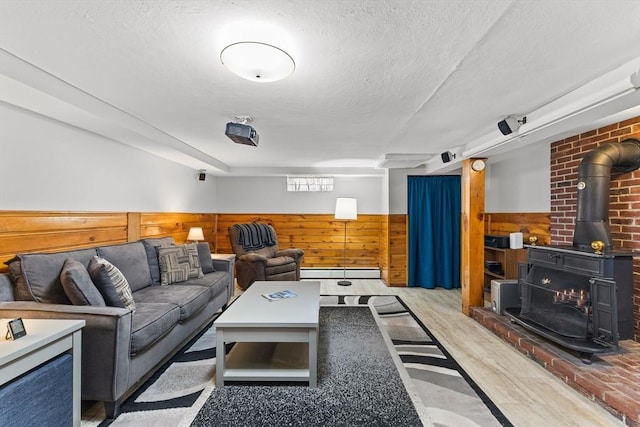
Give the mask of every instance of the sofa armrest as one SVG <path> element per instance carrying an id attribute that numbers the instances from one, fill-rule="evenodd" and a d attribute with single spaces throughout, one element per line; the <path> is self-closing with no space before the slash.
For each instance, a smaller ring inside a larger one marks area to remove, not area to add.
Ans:
<path id="1" fill-rule="evenodd" d="M 304 252 L 303 250 L 296 248 L 289 248 L 287 249 L 280 250 L 277 252 L 277 256 L 286 256 L 290 257 L 294 259 L 296 264 L 296 279 L 298 282 L 301 278 L 301 265 L 303 260 Z"/>
<path id="2" fill-rule="evenodd" d="M 276 254 L 276 256 L 287 256 L 295 259 L 296 261 L 304 255 L 304 251 L 300 249 L 292 248 L 288 248 L 290 249 L 285 249 L 279 250 Z"/>
<path id="3" fill-rule="evenodd" d="M 59 304 L 48 304 L 31 301 L 13 301 L 9 302 L 0 302 L 0 317 L 11 317 L 3 313 L 19 312 L 17 317 L 30 318 L 69 319 L 86 319 L 82 316 L 104 316 L 121 317 L 131 314 L 130 310 L 123 308 L 107 306 L 103 307 L 91 306 L 82 306 Z"/>
<path id="4" fill-rule="evenodd" d="M 218 271 L 231 272 L 231 267 L 232 263 L 228 260 L 220 259 L 213 259 L 213 266 L 215 271 Z"/>
<path id="5" fill-rule="evenodd" d="M 128 309 L 113 307 L 80 306 L 57 304 L 47 304 L 29 301 L 0 302 L 0 318 L 13 318 L 17 317 L 39 319 L 80 319 L 85 320 L 86 324 L 82 331 L 82 400 L 114 401 L 126 391 L 129 372 L 130 343 L 132 330 L 132 312 Z"/>
<path id="6" fill-rule="evenodd" d="M 268 261 L 269 260 L 265 257 L 259 254 L 255 253 L 247 253 L 249 254 L 244 254 L 239 256 L 238 259 L 239 261 L 253 263 L 259 262 L 266 265 Z"/>

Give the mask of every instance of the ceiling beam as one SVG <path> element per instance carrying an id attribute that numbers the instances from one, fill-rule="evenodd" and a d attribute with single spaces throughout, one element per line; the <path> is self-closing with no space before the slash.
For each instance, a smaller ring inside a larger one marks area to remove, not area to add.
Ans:
<path id="1" fill-rule="evenodd" d="M 0 100 L 6 103 L 68 124 L 125 144 L 195 169 L 214 169 L 222 173 L 229 173 L 229 167 L 224 163 L 193 147 L 187 143 L 147 122 L 57 77 L 5 50 L 0 48 Z"/>

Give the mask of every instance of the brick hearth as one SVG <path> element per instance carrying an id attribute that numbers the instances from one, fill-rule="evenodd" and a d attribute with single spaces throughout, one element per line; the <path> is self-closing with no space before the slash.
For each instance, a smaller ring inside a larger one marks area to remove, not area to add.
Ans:
<path id="1" fill-rule="evenodd" d="M 632 340 L 620 341 L 620 352 L 615 354 L 594 355 L 591 366 L 584 364 L 577 355 L 563 349 L 516 324 L 512 324 L 507 317 L 497 315 L 488 308 L 471 308 L 471 314 L 474 319 L 559 378 L 563 379 L 567 384 L 592 400 L 597 402 L 615 416 L 630 426 L 640 427 L 640 343 Z"/>

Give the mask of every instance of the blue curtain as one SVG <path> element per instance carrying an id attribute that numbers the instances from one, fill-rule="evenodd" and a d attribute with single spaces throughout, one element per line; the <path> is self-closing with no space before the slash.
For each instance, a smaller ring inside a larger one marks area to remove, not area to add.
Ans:
<path id="1" fill-rule="evenodd" d="M 409 235 L 408 262 L 409 269 L 408 286 L 429 288 L 442 287 L 447 289 L 460 288 L 460 228 L 461 206 L 461 185 L 460 176 L 409 176 L 408 181 L 408 231 Z"/>

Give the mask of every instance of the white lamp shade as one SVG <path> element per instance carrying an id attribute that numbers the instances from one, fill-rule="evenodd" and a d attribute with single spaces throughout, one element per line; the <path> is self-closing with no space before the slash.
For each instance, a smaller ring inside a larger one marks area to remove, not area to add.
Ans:
<path id="1" fill-rule="evenodd" d="M 290 75 L 295 70 L 295 63 L 289 54 L 277 47 L 268 44 L 257 42 L 239 42 L 230 45 L 223 49 L 220 56 L 221 61 L 223 65 L 235 74 L 245 79 L 257 82 L 271 82 L 281 80 Z"/>
<path id="2" fill-rule="evenodd" d="M 187 239 L 187 240 L 194 241 L 204 240 L 203 229 L 200 227 L 191 227 L 188 234 Z"/>
<path id="3" fill-rule="evenodd" d="M 335 215 L 335 219 L 348 220 L 357 220 L 357 199 L 353 198 L 337 198 L 336 201 Z"/>

